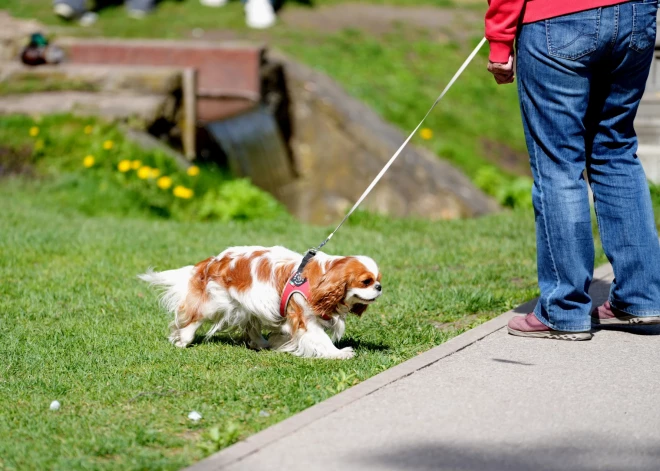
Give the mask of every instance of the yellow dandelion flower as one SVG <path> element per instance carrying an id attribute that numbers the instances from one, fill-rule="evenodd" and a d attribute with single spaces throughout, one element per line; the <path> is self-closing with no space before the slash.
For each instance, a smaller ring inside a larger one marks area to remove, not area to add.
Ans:
<path id="1" fill-rule="evenodd" d="M 106 150 L 110 150 L 113 148 L 114 144 L 115 143 L 111 140 L 106 140 L 103 144 L 103 149 Z"/>
<path id="2" fill-rule="evenodd" d="M 187 169 L 187 174 L 190 176 L 195 176 L 199 175 L 200 171 L 200 170 L 198 166 L 192 166 Z"/>
<path id="3" fill-rule="evenodd" d="M 151 168 L 147 166 L 144 166 L 139 168 L 137 172 L 137 176 L 141 179 L 146 179 L 150 177 L 151 173 Z"/>
<path id="4" fill-rule="evenodd" d="M 93 126 L 89 125 L 88 125 L 84 127 L 84 133 L 87 135 L 91 134 L 93 131 Z"/>
<path id="5" fill-rule="evenodd" d="M 94 156 L 90 155 L 87 155 L 83 160 L 83 165 L 85 168 L 89 168 L 93 166 L 95 162 L 95 160 Z"/>
<path id="6" fill-rule="evenodd" d="M 128 172 L 131 168 L 131 162 L 128 160 L 123 160 L 119 162 L 118 166 L 118 170 L 123 173 Z"/>
<path id="7" fill-rule="evenodd" d="M 139 160 L 135 160 L 131 161 L 131 169 L 136 170 L 140 168 L 142 164 L 143 163 Z"/>
<path id="8" fill-rule="evenodd" d="M 150 178 L 154 179 L 159 177 L 161 172 L 160 171 L 160 170 L 156 168 L 152 168 L 150 172 Z"/>
<path id="9" fill-rule="evenodd" d="M 420 137 L 425 140 L 430 140 L 433 136 L 433 132 L 431 129 L 427 128 L 422 128 L 420 131 Z"/>
<path id="10" fill-rule="evenodd" d="M 36 137 L 39 133 L 39 128 L 35 126 L 32 126 L 29 131 L 29 135 L 32 137 Z"/>
<path id="11" fill-rule="evenodd" d="M 170 177 L 166 176 L 161 176 L 157 181 L 157 186 L 162 189 L 166 190 L 170 188 L 172 184 L 172 180 Z"/>
<path id="12" fill-rule="evenodd" d="M 191 199 L 194 194 L 193 190 L 187 188 L 180 185 L 179 185 L 174 188 L 173 192 L 174 196 L 179 198 L 186 199 Z"/>
<path id="13" fill-rule="evenodd" d="M 34 149 L 35 151 L 39 151 L 43 150 L 45 144 L 44 143 L 43 139 L 40 139 L 35 142 Z"/>

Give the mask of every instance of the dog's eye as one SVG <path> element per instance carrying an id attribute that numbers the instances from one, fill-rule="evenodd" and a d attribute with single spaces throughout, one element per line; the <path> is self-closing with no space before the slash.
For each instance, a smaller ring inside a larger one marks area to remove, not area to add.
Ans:
<path id="1" fill-rule="evenodd" d="M 363 285 L 368 286 L 373 283 L 373 279 L 369 278 L 367 279 L 362 281 Z"/>

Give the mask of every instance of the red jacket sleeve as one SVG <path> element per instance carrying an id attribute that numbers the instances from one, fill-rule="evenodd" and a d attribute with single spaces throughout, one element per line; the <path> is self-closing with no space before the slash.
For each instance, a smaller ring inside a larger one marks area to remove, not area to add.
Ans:
<path id="1" fill-rule="evenodd" d="M 506 63 L 513 50 L 513 44 L 516 36 L 516 32 L 524 6 L 525 0 L 489 0 L 489 7 L 485 19 L 485 33 L 490 45 L 490 52 L 489 59 L 493 62 Z"/>

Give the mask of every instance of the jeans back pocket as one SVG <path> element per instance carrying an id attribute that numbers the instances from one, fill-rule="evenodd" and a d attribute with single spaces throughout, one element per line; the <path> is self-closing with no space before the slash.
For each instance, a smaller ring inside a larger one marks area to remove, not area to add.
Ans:
<path id="1" fill-rule="evenodd" d="M 649 47 L 655 44 L 657 24 L 657 16 L 658 4 L 656 0 L 655 2 L 636 3 L 632 5 L 633 9 L 633 19 L 632 32 L 630 42 L 630 48 L 636 51 L 641 52 L 645 50 Z"/>
<path id="2" fill-rule="evenodd" d="M 545 20 L 548 51 L 550 56 L 572 60 L 575 60 L 588 54 L 596 50 L 598 42 L 601 12 L 600 8 L 571 14 L 551 19 Z"/>

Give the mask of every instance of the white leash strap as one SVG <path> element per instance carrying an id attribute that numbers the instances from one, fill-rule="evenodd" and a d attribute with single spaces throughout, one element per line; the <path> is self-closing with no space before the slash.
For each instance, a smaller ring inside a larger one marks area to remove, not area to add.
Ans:
<path id="1" fill-rule="evenodd" d="M 445 95 L 476 55 L 486 41 L 485 36 L 475 48 L 458 70 L 417 126 L 399 148 L 361 196 L 339 224 L 318 248 L 321 249 L 333 236 L 342 226 L 350 216 L 359 206 L 366 197 L 380 180 L 397 158 L 436 106 Z"/>

